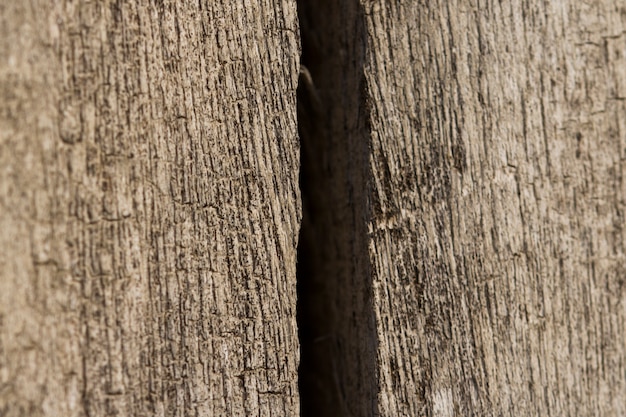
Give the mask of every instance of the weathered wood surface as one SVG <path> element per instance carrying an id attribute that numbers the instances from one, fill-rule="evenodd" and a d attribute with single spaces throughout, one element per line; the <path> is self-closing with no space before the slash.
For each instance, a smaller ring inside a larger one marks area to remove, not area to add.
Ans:
<path id="1" fill-rule="evenodd" d="M 310 86 L 301 89 L 299 106 L 303 154 L 304 219 L 299 261 L 303 416 L 626 415 L 626 359 L 623 167 L 626 154 L 626 9 L 617 1 L 433 2 L 320 0 L 300 3 L 304 61 L 312 75 Z M 173 2 L 3 1 L 0 9 L 0 416 L 192 415 L 298 415 L 298 347 L 295 323 L 295 253 L 300 215 L 295 91 L 300 46 L 294 3 L 280 0 Z"/>
<path id="2" fill-rule="evenodd" d="M 0 416 L 191 416 L 298 415 L 295 261 L 300 215 L 296 102 L 299 44 L 295 2 L 276 0 L 169 2 L 63 1 L 0 1 Z"/>
<path id="3" fill-rule="evenodd" d="M 550 2 L 532 1 L 468 2 L 464 1 L 392 2 L 363 1 L 368 47 L 366 73 L 371 115 L 371 216 L 369 224 L 369 251 L 372 270 L 378 349 L 378 410 L 381 416 L 496 416 L 505 415 L 528 416 L 626 416 L 626 280 L 624 236 L 626 133 L 626 8 L 621 0 L 581 2 L 561 0 Z"/>
<path id="4" fill-rule="evenodd" d="M 334 2 L 327 0 L 301 8 L 304 58 L 319 92 L 321 111 L 309 105 L 302 118 L 303 150 L 312 149 L 314 163 L 303 171 L 314 180 L 305 192 L 303 239 L 313 235 L 318 242 L 304 247 L 320 266 L 309 273 L 310 303 L 322 305 L 310 313 L 313 320 L 330 310 L 332 321 L 309 325 L 311 344 L 302 343 L 310 391 L 302 392 L 303 402 L 318 408 L 306 415 L 387 416 L 561 416 L 626 415 L 626 271 L 624 267 L 624 174 L 626 149 L 626 9 L 620 1 L 486 2 L 450 1 L 370 1 Z"/>

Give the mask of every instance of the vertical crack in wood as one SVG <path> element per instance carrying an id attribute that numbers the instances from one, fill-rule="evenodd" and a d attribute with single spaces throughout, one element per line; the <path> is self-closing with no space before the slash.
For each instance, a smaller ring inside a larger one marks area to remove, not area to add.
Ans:
<path id="1" fill-rule="evenodd" d="M 375 414 L 377 385 L 376 370 L 376 334 L 372 301 L 372 287 L 368 249 L 367 224 L 369 220 L 370 137 L 369 114 L 364 68 L 366 45 L 364 16 L 358 1 L 338 2 L 334 0 L 298 0 L 302 45 L 302 67 L 298 91 L 298 113 L 301 144 L 301 163 L 300 184 L 303 202 L 303 216 L 298 249 L 298 321 L 301 350 L 299 382 L 302 416 L 369 416 Z"/>

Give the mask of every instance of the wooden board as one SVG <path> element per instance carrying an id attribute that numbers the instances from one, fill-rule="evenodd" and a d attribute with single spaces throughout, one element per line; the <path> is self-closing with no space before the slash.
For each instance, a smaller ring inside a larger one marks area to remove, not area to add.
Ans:
<path id="1" fill-rule="evenodd" d="M 299 149 L 296 114 L 299 44 L 295 3 L 271 0 L 178 2 L 42 1 L 0 1 L 0 277 L 0 416 L 197 416 L 297 415 L 299 406 L 297 388 L 298 344 L 295 317 L 296 297 L 295 262 L 301 207 L 298 186 Z"/>

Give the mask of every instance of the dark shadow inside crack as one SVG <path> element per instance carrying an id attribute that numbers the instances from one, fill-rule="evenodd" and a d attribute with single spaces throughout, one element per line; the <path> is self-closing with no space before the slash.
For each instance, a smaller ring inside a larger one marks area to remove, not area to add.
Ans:
<path id="1" fill-rule="evenodd" d="M 301 162 L 300 183 L 303 206 L 303 217 L 299 241 L 297 273 L 298 287 L 298 320 L 301 355 L 299 378 L 302 417 L 323 416 L 372 416 L 377 408 L 376 333 L 372 300 L 372 286 L 368 251 L 369 183 L 370 132 L 366 82 L 364 71 L 366 44 L 364 14 L 358 1 L 338 2 L 334 0 L 298 0 L 302 45 L 302 67 L 298 91 L 298 115 L 301 144 Z"/>

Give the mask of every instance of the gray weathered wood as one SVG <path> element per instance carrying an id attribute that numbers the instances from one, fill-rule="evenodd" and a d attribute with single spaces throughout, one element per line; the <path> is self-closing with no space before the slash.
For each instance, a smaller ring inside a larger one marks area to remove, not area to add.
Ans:
<path id="1" fill-rule="evenodd" d="M 297 176 L 299 161 L 295 94 L 298 72 L 299 44 L 295 2 L 276 0 L 168 2 L 128 1 L 1 1 L 0 9 L 0 416 L 196 416 L 298 415 L 297 371 L 298 347 L 295 318 L 295 263 L 300 204 Z"/>

